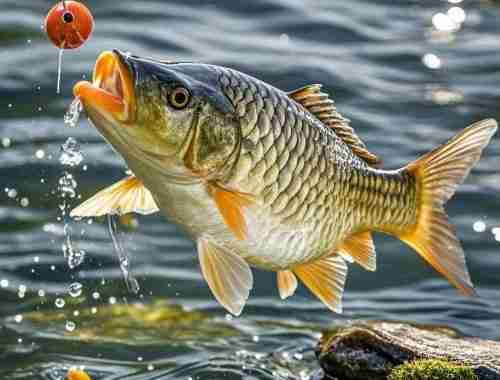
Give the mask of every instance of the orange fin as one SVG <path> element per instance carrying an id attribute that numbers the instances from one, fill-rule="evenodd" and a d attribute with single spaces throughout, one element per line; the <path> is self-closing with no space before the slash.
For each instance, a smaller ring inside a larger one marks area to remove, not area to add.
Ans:
<path id="1" fill-rule="evenodd" d="M 253 286 L 253 278 L 251 270 L 249 266 L 244 259 L 228 250 L 221 248 L 211 241 L 205 238 L 199 238 L 197 242 L 199 260 L 202 273 L 213 294 L 217 300 L 226 310 L 235 315 L 240 315 Z"/>
<path id="2" fill-rule="evenodd" d="M 248 228 L 244 213 L 244 209 L 255 203 L 255 198 L 251 195 L 235 191 L 225 189 L 215 183 L 208 183 L 208 190 L 215 202 L 226 224 L 238 239 L 243 240 L 247 239 Z"/>
<path id="3" fill-rule="evenodd" d="M 339 255 L 351 257 L 356 262 L 369 271 L 376 271 L 376 252 L 372 237 L 371 232 L 363 232 L 351 236 L 346 239 L 338 246 Z"/>
<path id="4" fill-rule="evenodd" d="M 399 235 L 400 239 L 412 247 L 428 262 L 454 285 L 463 294 L 472 296 L 475 292 L 466 266 L 464 253 L 444 210 L 444 205 L 453 195 L 458 185 L 462 183 L 471 169 L 478 161 L 482 151 L 486 146 L 497 129 L 496 121 L 489 119 L 473 124 L 454 137 L 450 141 L 434 150 L 407 166 L 406 169 L 417 177 L 418 217 L 415 226 Z"/>
<path id="5" fill-rule="evenodd" d="M 347 272 L 347 265 L 342 257 L 334 255 L 311 263 L 298 266 L 293 269 L 295 273 L 310 291 L 318 297 L 328 308 L 337 313 L 342 313 L 342 298 Z"/>
<path id="6" fill-rule="evenodd" d="M 295 293 L 297 286 L 297 281 L 296 277 L 292 271 L 287 270 L 277 271 L 277 281 L 279 292 L 281 299 L 285 299 L 291 296 Z"/>
<path id="7" fill-rule="evenodd" d="M 319 84 L 311 84 L 287 93 L 288 96 L 304 107 L 325 125 L 333 129 L 336 134 L 346 143 L 355 154 L 369 164 L 375 166 L 381 164 L 381 160 L 374 154 L 369 151 L 364 143 L 358 136 L 350 125 L 349 120 L 345 118 L 338 112 L 334 102 L 327 94 L 321 91 L 323 85 Z"/>
<path id="8" fill-rule="evenodd" d="M 71 217 L 90 217 L 101 216 L 109 214 L 116 214 L 120 215 L 133 212 L 146 215 L 159 211 L 151 193 L 143 184 L 139 179 L 134 176 L 130 176 L 101 191 L 71 211 Z"/>

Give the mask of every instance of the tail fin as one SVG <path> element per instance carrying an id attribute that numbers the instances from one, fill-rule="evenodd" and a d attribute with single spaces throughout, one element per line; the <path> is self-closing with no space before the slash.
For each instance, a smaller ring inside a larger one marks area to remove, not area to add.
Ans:
<path id="1" fill-rule="evenodd" d="M 479 160 L 481 153 L 497 130 L 496 120 L 488 119 L 476 123 L 468 127 L 445 144 L 435 149 L 406 167 L 407 170 L 415 175 L 417 179 L 417 194 L 418 198 L 417 223 L 411 230 L 404 233 L 398 237 L 412 247 L 439 272 L 444 276 L 465 295 L 474 295 L 475 293 L 465 262 L 464 252 L 455 234 L 454 228 L 449 222 L 443 205 L 451 198 L 460 184 L 464 181 L 470 170 Z"/>

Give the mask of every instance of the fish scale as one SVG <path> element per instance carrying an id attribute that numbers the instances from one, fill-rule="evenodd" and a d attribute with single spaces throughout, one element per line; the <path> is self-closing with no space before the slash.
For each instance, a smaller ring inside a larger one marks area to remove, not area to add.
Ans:
<path id="1" fill-rule="evenodd" d="M 229 69 L 217 68 L 222 90 L 233 104 L 241 121 L 242 137 L 253 142 L 253 149 L 243 150 L 228 182 L 237 184 L 239 188 L 259 196 L 263 201 L 263 207 L 282 224 L 302 228 L 304 224 L 320 233 L 320 241 L 308 245 L 307 252 L 295 252 L 300 259 L 307 261 L 329 254 L 342 238 L 366 226 L 390 224 L 393 216 L 398 216 L 397 221 L 403 226 L 415 223 L 415 212 L 397 212 L 404 209 L 415 210 L 415 197 L 410 176 L 403 176 L 398 172 L 384 172 L 371 168 L 351 151 L 333 131 L 319 123 L 317 119 L 285 94 L 261 82 Z M 346 201 L 349 197 L 353 199 L 352 207 L 346 207 Z"/>

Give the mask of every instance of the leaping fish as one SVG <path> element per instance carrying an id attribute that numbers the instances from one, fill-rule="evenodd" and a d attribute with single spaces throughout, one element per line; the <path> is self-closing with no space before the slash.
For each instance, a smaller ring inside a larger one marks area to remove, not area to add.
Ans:
<path id="1" fill-rule="evenodd" d="M 398 170 L 383 170 L 380 159 L 368 149 L 319 84 L 314 84 L 285 92 L 255 78 L 232 69 L 209 64 L 168 62 L 138 57 L 116 51 L 102 53 L 96 62 L 92 82 L 78 82 L 73 94 L 80 99 L 90 120 L 106 140 L 125 160 L 133 175 L 100 192 L 72 211 L 72 215 L 83 217 L 114 213 L 137 212 L 145 215 L 159 211 L 166 217 L 179 225 L 196 241 L 201 271 L 214 296 L 225 309 L 237 316 L 241 313 L 253 286 L 252 267 L 276 272 L 279 295 L 284 299 L 294 294 L 299 280 L 329 308 L 337 313 L 342 311 L 342 298 L 349 262 L 354 262 L 371 271 L 376 270 L 376 255 L 371 233 L 380 232 L 397 237 L 410 246 L 463 294 L 474 295 L 474 289 L 466 266 L 464 253 L 443 207 L 464 180 L 497 129 L 496 120 L 488 119 L 471 125 L 444 144 Z"/>

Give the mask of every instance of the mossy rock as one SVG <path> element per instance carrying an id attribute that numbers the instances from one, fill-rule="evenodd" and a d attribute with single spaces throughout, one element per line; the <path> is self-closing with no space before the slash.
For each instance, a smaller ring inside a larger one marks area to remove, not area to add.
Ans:
<path id="1" fill-rule="evenodd" d="M 500 380 L 500 343 L 474 338 L 466 338 L 461 336 L 457 332 L 447 328 L 423 326 L 413 326 L 408 324 L 379 322 L 370 324 L 354 325 L 343 330 L 325 334 L 319 344 L 316 353 L 321 366 L 329 376 L 342 380 L 386 380 L 393 371 L 402 371 L 406 368 L 415 369 L 422 360 L 434 359 L 435 366 L 427 369 L 435 371 L 436 377 L 415 377 L 415 379 L 428 379 L 437 380 L 458 379 L 469 380 L 471 377 L 437 377 L 445 373 L 456 374 L 459 369 L 467 368 L 475 374 L 479 380 Z M 438 360 L 442 365 L 438 366 Z M 447 367 L 442 363 L 448 363 Z"/>
<path id="2" fill-rule="evenodd" d="M 419 360 L 409 363 L 404 364 L 393 369 L 389 375 L 387 380 L 478 380 L 478 378 L 471 367 L 463 365 L 458 365 L 440 360 Z"/>

